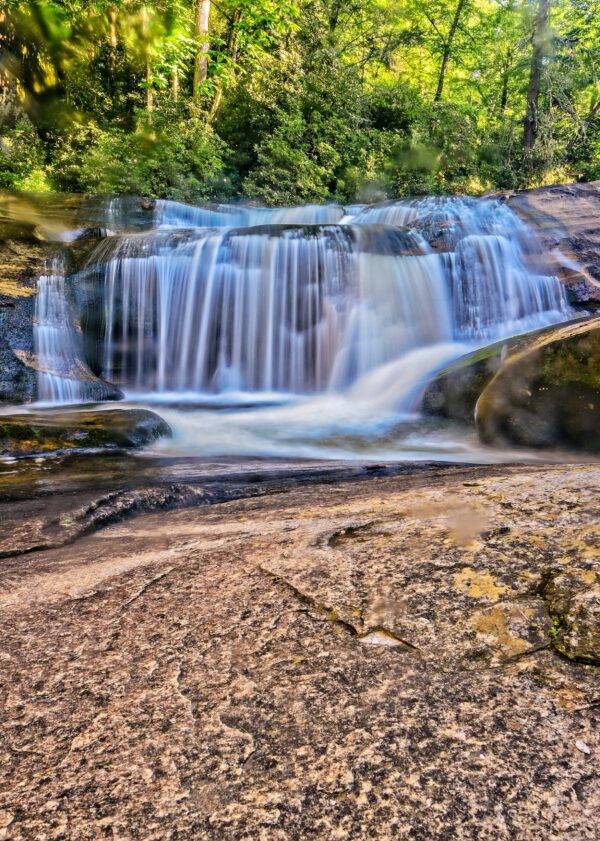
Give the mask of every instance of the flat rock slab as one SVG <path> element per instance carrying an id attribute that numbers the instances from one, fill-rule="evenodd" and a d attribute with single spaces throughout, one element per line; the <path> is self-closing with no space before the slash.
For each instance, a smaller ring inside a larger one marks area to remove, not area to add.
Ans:
<path id="1" fill-rule="evenodd" d="M 592 841 L 600 832 L 600 683 L 593 629 L 573 625 L 593 611 L 598 598 L 600 467 L 592 465 L 489 469 L 440 470 L 439 475 L 375 477 L 367 482 L 317 485 L 185 511 L 146 515 L 106 528 L 69 546 L 2 561 L 0 608 L 3 637 L 0 676 L 0 839 L 37 839 L 265 839 L 440 839 Z"/>
<path id="2" fill-rule="evenodd" d="M 151 411 L 139 409 L 118 409 L 102 411 L 86 410 L 69 411 L 60 409 L 0 415 L 0 455 L 19 456 L 66 450 L 98 448 L 134 448 L 143 446 L 171 433 L 170 427 L 163 419 Z"/>

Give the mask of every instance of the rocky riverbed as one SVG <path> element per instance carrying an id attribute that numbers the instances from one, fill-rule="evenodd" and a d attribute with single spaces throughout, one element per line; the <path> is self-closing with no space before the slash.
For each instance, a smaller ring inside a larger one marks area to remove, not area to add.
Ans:
<path id="1" fill-rule="evenodd" d="M 6 839 L 274 839 L 443 838 L 580 840 L 597 838 L 599 801 L 600 625 L 600 470 L 594 465 L 542 467 L 422 467 L 419 471 L 314 477 L 310 483 L 262 483 L 259 498 L 240 492 L 238 499 L 123 520 L 59 548 L 4 556 L 0 594 L 3 634 L 0 695 L 3 712 L 0 742 L 0 837 Z"/>
<path id="2" fill-rule="evenodd" d="M 546 188 L 509 198 L 512 208 L 537 226 L 544 244 L 527 255 L 533 268 L 559 274 L 580 317 L 507 350 L 505 341 L 443 372 L 426 394 L 426 410 L 476 427 L 491 444 L 564 445 L 552 464 L 459 465 L 168 457 L 161 451 L 126 453 L 172 431 L 158 416 L 142 409 L 22 411 L 0 416 L 0 623 L 0 841 L 93 841 L 104 838 L 185 841 L 303 841 L 307 839 L 476 839 L 480 841 L 595 841 L 600 831 L 600 467 L 596 461 L 600 384 L 597 365 L 598 243 L 599 184 Z M 2 219 L 3 255 L 0 283 L 0 403 L 34 400 L 38 367 L 32 329 L 36 278 L 56 248 L 53 214 L 42 215 L 24 230 Z M 78 245 L 62 244 L 76 265 Z"/>

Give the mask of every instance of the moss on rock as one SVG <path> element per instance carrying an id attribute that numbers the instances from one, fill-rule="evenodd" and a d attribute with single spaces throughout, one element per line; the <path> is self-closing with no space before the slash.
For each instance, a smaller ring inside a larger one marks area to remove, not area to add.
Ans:
<path id="1" fill-rule="evenodd" d="M 545 599 L 550 613 L 555 619 L 555 631 L 553 645 L 558 651 L 570 659 L 600 666 L 600 574 L 594 569 L 587 570 L 571 570 L 553 577 L 549 582 L 545 591 Z"/>
<path id="2" fill-rule="evenodd" d="M 478 400 L 475 413 L 478 431 L 483 443 L 494 445 L 509 443 L 533 447 L 564 445 L 592 452 L 600 452 L 600 319 L 596 317 L 554 328 L 509 354 Z"/>
<path id="3" fill-rule="evenodd" d="M 46 411 L 35 413 L 5 415 L 0 417 L 0 455 L 20 456 L 64 450 L 96 448 L 136 448 L 149 444 L 161 437 L 170 436 L 171 430 L 167 423 L 153 412 L 146 410 L 127 410 L 120 409 L 107 411 Z"/>

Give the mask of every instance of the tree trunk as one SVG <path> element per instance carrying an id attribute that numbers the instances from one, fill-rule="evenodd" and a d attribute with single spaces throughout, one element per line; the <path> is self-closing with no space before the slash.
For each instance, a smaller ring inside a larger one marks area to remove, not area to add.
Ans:
<path id="1" fill-rule="evenodd" d="M 563 158 L 563 160 L 567 160 L 579 139 L 584 135 L 596 119 L 597 116 L 600 112 L 600 99 L 592 103 L 588 116 L 581 126 L 579 126 L 573 134 L 567 144 Z"/>
<path id="2" fill-rule="evenodd" d="M 210 0 L 197 0 L 196 13 L 196 36 L 198 43 L 198 50 L 196 54 L 194 67 L 193 90 L 193 98 L 196 99 L 199 97 L 201 85 L 206 81 L 208 70 L 208 54 L 210 47 L 210 43 L 208 39 L 210 8 L 211 4 Z"/>
<path id="3" fill-rule="evenodd" d="M 502 84 L 500 104 L 500 114 L 504 115 L 506 110 L 508 98 L 508 89 L 510 72 L 513 54 L 511 49 L 508 49 L 506 55 L 503 67 L 502 78 Z"/>
<path id="4" fill-rule="evenodd" d="M 238 26 L 241 21 L 243 12 L 237 9 L 232 19 L 228 39 L 227 50 L 232 64 L 237 63 L 238 45 Z M 220 79 L 218 85 L 209 114 L 209 122 L 212 122 L 219 108 L 222 99 L 223 89 L 221 80 Z"/>
<path id="5" fill-rule="evenodd" d="M 154 108 L 154 95 L 152 86 L 153 82 L 153 79 L 149 56 L 146 57 L 146 88 L 145 95 L 146 103 L 146 109 L 148 112 L 152 112 Z"/>
<path id="6" fill-rule="evenodd" d="M 434 102 L 437 103 L 441 101 L 448 66 L 451 56 L 454 40 L 463 11 L 466 4 L 466 0 L 459 0 L 456 9 L 448 35 L 445 41 L 438 81 L 436 92 L 434 98 Z"/>
<path id="7" fill-rule="evenodd" d="M 145 80 L 145 104 L 147 112 L 152 112 L 154 107 L 153 76 L 151 62 L 151 46 L 150 29 L 147 6 L 142 7 L 142 35 L 144 39 Z"/>
<path id="8" fill-rule="evenodd" d="M 530 74 L 527 98 L 526 113 L 524 120 L 524 145 L 526 149 L 530 149 L 534 146 L 538 131 L 538 105 L 541 83 L 542 70 L 546 51 L 548 28 L 549 12 L 551 0 L 538 0 L 538 7 L 532 41 L 533 47 L 530 66 Z"/>

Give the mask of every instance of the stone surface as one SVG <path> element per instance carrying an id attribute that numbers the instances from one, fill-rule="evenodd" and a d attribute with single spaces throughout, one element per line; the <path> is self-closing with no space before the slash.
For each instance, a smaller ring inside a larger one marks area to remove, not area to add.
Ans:
<path id="1" fill-rule="evenodd" d="M 523 191 L 508 198 L 509 206 L 536 228 L 543 245 L 543 253 L 537 254 L 535 248 L 530 256 L 542 273 L 557 274 L 567 287 L 571 301 L 592 310 L 600 307 L 600 229 L 598 222 L 600 215 L 600 181 L 588 183 L 576 183 Z"/>
<path id="2" fill-rule="evenodd" d="M 0 402 L 15 403 L 30 402 L 35 399 L 37 391 L 34 363 L 33 322 L 38 277 L 43 273 L 46 261 L 52 256 L 54 248 L 47 243 L 43 243 L 31 238 L 6 238 L 6 231 L 0 227 Z"/>
<path id="3" fill-rule="evenodd" d="M 171 433 L 169 426 L 164 420 L 151 411 L 139 409 L 90 410 L 70 411 L 63 409 L 0 415 L 0 455 L 20 456 L 62 450 L 93 448 L 129 448 L 141 447 Z"/>
<path id="4" fill-rule="evenodd" d="M 528 333 L 498 341 L 465 355 L 436 373 L 427 385 L 423 394 L 421 408 L 426 415 L 447 418 L 471 424 L 475 423 L 475 408 L 478 400 L 485 388 L 498 372 L 504 359 L 510 354 L 525 348 L 546 336 L 555 335 L 556 325 L 551 325 Z M 588 316 L 581 316 L 571 321 L 562 323 L 565 327 L 579 322 L 589 324 Z"/>
<path id="5" fill-rule="evenodd" d="M 593 452 L 600 452 L 600 319 L 596 317 L 579 322 L 558 326 L 517 347 L 509 353 L 496 374 L 484 390 L 477 403 L 475 412 L 478 431 L 483 442 L 489 444 L 515 443 L 530 447 L 542 447 L 565 445 Z"/>
<path id="6" fill-rule="evenodd" d="M 0 676 L 0 838 L 22 841 L 33 839 L 236 839 L 477 839 L 481 841 L 596 841 L 600 827 L 599 668 L 568 647 L 566 638 L 584 640 L 587 621 L 582 585 L 598 575 L 600 468 L 579 466 L 432 469 L 420 474 L 309 486 L 183 511 L 146 515 L 108 527 L 67 547 L 2 560 L 0 608 L 3 636 Z M 565 621 L 565 633 L 555 623 L 558 610 Z"/>
<path id="7" fill-rule="evenodd" d="M 74 242 L 70 251 L 58 243 L 38 239 L 29 226 L 20 228 L 2 221 L 2 202 L 0 198 L 0 403 L 18 404 L 34 402 L 37 397 L 37 372 L 44 369 L 36 353 L 34 338 L 35 301 L 38 278 L 48 270 L 48 264 L 59 252 L 71 264 L 75 249 L 83 247 Z M 95 400 L 117 400 L 123 397 L 122 392 L 114 386 L 93 375 L 82 359 L 78 367 L 81 378 L 89 383 L 89 392 Z"/>
<path id="8" fill-rule="evenodd" d="M 590 569 L 564 571 L 558 570 L 550 575 L 544 589 L 544 597 L 554 621 L 553 630 L 554 644 L 556 648 L 569 658 L 600 665 L 600 579 L 596 570 Z M 589 553 L 593 553 L 595 546 L 589 546 Z"/>
<path id="9" fill-rule="evenodd" d="M 499 369 L 506 342 L 500 342 L 466 355 L 437 373 L 427 385 L 422 400 L 421 409 L 427 415 L 443 417 L 468 423 L 474 423 L 474 410 L 478 399 L 487 384 Z"/>

